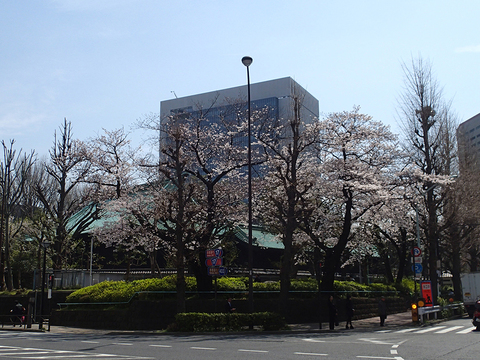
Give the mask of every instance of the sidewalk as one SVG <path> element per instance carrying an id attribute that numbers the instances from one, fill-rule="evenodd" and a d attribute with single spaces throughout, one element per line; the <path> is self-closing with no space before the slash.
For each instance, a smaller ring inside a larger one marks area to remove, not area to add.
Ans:
<path id="1" fill-rule="evenodd" d="M 147 330 L 124 330 L 104 330 L 57 326 L 51 326 L 50 333 L 57 334 L 143 334 L 168 334 L 157 331 Z M 388 315 L 385 324 L 385 329 L 406 326 L 420 326 L 412 322 L 411 311 L 401 313 Z M 319 328 L 319 323 L 295 324 L 289 324 L 289 330 L 280 331 L 274 333 L 287 332 L 295 333 L 326 332 L 330 332 L 328 323 L 322 323 L 322 329 Z M 353 321 L 354 330 L 345 330 L 345 322 L 341 322 L 339 326 L 336 326 L 334 331 L 350 331 L 372 329 L 376 328 L 380 329 L 379 322 L 379 317 L 362 319 Z M 38 328 L 38 324 L 33 324 L 31 329 L 25 328 L 6 326 L 0 330 L 8 331 L 41 332 Z M 261 334 L 266 332 L 252 332 L 250 331 L 246 333 L 253 334 L 257 333 Z M 167 333 L 171 335 L 176 333 Z M 231 334 L 239 334 L 233 332 Z"/>
<path id="2" fill-rule="evenodd" d="M 389 314 L 385 322 L 385 328 L 393 328 L 405 326 L 420 326 L 412 322 L 412 318 L 411 311 L 407 311 L 401 313 L 393 314 Z M 321 330 L 318 321 L 317 323 L 299 324 L 289 324 L 290 329 L 293 331 L 314 332 L 325 331 L 329 331 L 329 324 L 326 322 L 322 323 Z M 357 320 L 353 320 L 352 322 L 355 329 L 369 329 L 376 328 L 380 329 L 380 317 L 375 317 Z M 345 322 L 340 322 L 340 326 L 335 326 L 335 331 L 346 331 L 345 326 Z"/>

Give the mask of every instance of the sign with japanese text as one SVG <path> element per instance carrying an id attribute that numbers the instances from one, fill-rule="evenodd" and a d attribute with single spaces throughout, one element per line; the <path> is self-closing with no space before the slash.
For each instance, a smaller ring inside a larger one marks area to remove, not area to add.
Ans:
<path id="1" fill-rule="evenodd" d="M 223 255 L 223 250 L 221 249 L 208 249 L 210 250 L 206 250 L 205 253 L 206 258 L 222 257 Z"/>
<path id="2" fill-rule="evenodd" d="M 426 307 L 431 306 L 433 306 L 432 294 L 431 281 L 422 281 L 421 284 L 421 289 L 422 297 L 425 301 L 425 305 Z"/>
<path id="3" fill-rule="evenodd" d="M 208 271 L 208 275 L 213 276 L 224 276 L 228 274 L 227 268 L 223 267 L 210 267 L 206 270 Z"/>

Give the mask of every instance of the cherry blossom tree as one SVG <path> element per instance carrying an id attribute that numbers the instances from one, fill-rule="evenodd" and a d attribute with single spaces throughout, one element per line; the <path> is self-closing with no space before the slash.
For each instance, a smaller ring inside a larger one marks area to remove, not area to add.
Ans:
<path id="1" fill-rule="evenodd" d="M 88 173 L 84 182 L 91 184 L 95 184 L 96 196 L 100 200 L 105 199 L 120 198 L 123 192 L 128 191 L 135 182 L 134 176 L 135 172 L 135 164 L 141 160 L 135 159 L 136 155 L 140 153 L 140 148 L 132 149 L 130 146 L 131 141 L 127 138 L 129 134 L 125 132 L 124 127 L 110 131 L 103 128 L 103 134 L 99 135 L 91 140 L 86 145 L 87 155 L 87 160 L 90 164 Z"/>
<path id="2" fill-rule="evenodd" d="M 478 194 L 480 190 L 480 183 L 478 180 L 478 173 L 473 169 L 463 169 L 462 173 L 458 177 L 455 181 L 444 188 L 445 198 L 442 216 L 442 232 L 443 236 L 442 249 L 442 264 L 444 270 L 450 270 L 452 276 L 454 293 L 457 300 L 461 300 L 462 296 L 460 275 L 464 272 L 472 271 L 470 272 L 478 271 L 478 259 L 480 255 L 480 244 L 478 240 L 480 231 L 478 219 L 480 215 L 480 207 L 477 200 Z"/>
<path id="3" fill-rule="evenodd" d="M 301 213 L 305 211 L 302 207 L 302 200 L 310 196 L 315 183 L 315 173 L 316 159 L 312 156 L 314 152 L 314 146 L 317 142 L 320 134 L 317 119 L 310 123 L 306 123 L 302 117 L 302 99 L 300 95 L 293 95 L 292 100 L 292 117 L 285 119 L 280 119 L 276 122 L 269 119 L 256 124 L 256 136 L 260 144 L 266 149 L 267 161 L 265 165 L 267 172 L 263 179 L 258 179 L 263 185 L 264 190 L 260 194 L 256 211 L 258 219 L 272 231 L 279 236 L 284 246 L 280 275 L 280 311 L 284 313 L 287 311 L 287 304 L 291 273 L 293 269 L 293 258 L 302 246 L 304 238 L 299 230 L 298 221 Z"/>
<path id="4" fill-rule="evenodd" d="M 361 228 L 358 224 L 381 207 L 384 199 L 390 197 L 389 189 L 391 169 L 398 153 L 396 138 L 384 124 L 375 121 L 369 116 L 359 112 L 359 107 L 354 107 L 354 110 L 331 114 L 321 121 L 322 129 L 320 144 L 317 150 L 318 164 L 316 171 L 317 182 L 315 184 L 314 194 L 311 198 L 313 206 L 307 216 L 302 217 L 301 228 L 310 238 L 314 245 L 324 253 L 323 277 L 321 285 L 322 291 L 328 292 L 333 291 L 334 275 L 341 262 L 342 256 L 347 246 Z"/>
<path id="5" fill-rule="evenodd" d="M 199 206 L 199 212 L 194 219 L 196 226 L 195 242 L 188 252 L 189 263 L 197 278 L 197 285 L 200 290 L 211 290 L 212 284 L 211 277 L 207 275 L 205 264 L 205 251 L 214 246 L 219 246 L 224 238 L 229 234 L 235 223 L 242 222 L 245 213 L 243 199 L 246 192 L 243 188 L 241 178 L 246 174 L 243 170 L 247 164 L 245 143 L 247 126 L 246 128 L 245 104 L 240 101 L 233 101 L 214 114 L 209 114 L 210 109 L 199 109 L 183 120 L 185 135 L 184 150 L 186 155 L 190 160 L 185 168 L 185 172 L 196 179 L 199 185 L 195 201 Z M 258 152 L 253 155 L 253 165 L 263 162 Z M 254 111 L 253 117 L 258 118 L 264 114 L 263 110 Z"/>
<path id="6" fill-rule="evenodd" d="M 221 246 L 230 233 L 235 224 L 245 222 L 243 212 L 238 210 L 245 208 L 243 200 L 245 193 L 241 179 L 245 174 L 244 169 L 247 163 L 246 154 L 246 121 L 244 101 L 226 99 L 225 104 L 212 110 L 218 99 L 214 99 L 210 107 L 204 108 L 199 106 L 194 111 L 175 114 L 158 123 L 158 117 L 149 116 L 138 125 L 145 129 L 161 131 L 159 137 L 161 146 L 159 171 L 174 186 L 178 199 L 183 198 L 181 187 L 187 185 L 196 187 L 193 201 L 196 205 L 196 212 L 188 216 L 188 224 L 194 224 L 195 230 L 183 240 L 184 251 L 183 255 L 188 265 L 197 278 L 197 285 L 200 290 L 211 290 L 212 282 L 205 265 L 205 250 L 215 246 Z M 253 117 L 259 117 L 264 113 L 260 110 L 254 113 Z M 262 161 L 254 155 L 254 164 L 258 164 Z M 182 228 L 186 229 L 188 225 L 184 224 Z M 176 245 L 181 246 L 179 240 Z"/>
<path id="7" fill-rule="evenodd" d="M 381 205 L 372 209 L 361 221 L 367 243 L 372 244 L 384 265 L 385 274 L 386 278 L 389 283 L 400 283 L 406 273 L 412 274 L 408 270 L 409 266 L 408 262 L 411 258 L 411 251 L 414 243 L 416 247 L 415 220 L 415 212 L 412 206 L 412 188 L 408 182 L 404 182 L 399 175 L 399 173 L 394 171 L 389 179 L 393 182 L 385 184 L 390 195 L 381 199 Z M 349 243 L 349 246 L 356 249 L 362 245 L 354 240 Z M 393 270 L 393 265 L 395 265 L 397 275 L 394 279 Z"/>

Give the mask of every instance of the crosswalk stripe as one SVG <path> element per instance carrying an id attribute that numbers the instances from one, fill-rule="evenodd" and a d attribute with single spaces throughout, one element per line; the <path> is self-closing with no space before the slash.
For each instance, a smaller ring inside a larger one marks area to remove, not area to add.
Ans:
<path id="1" fill-rule="evenodd" d="M 404 333 L 411 332 L 417 330 L 416 328 L 407 328 L 409 329 L 405 329 L 397 331 L 395 332 L 397 333 Z"/>
<path id="2" fill-rule="evenodd" d="M 465 329 L 457 332 L 457 334 L 466 334 L 471 332 L 474 331 L 475 328 L 473 327 L 469 327 Z"/>
<path id="3" fill-rule="evenodd" d="M 441 330 L 442 329 L 447 327 L 445 326 L 438 326 L 434 327 L 431 327 L 414 332 L 418 334 L 422 333 L 425 333 L 433 331 Z"/>
<path id="4" fill-rule="evenodd" d="M 464 327 L 462 326 L 455 326 L 451 327 L 435 332 L 437 334 L 442 334 L 447 333 Z"/>
<path id="5" fill-rule="evenodd" d="M 151 357 L 145 357 L 122 355 L 99 353 L 89 353 L 80 351 L 60 350 L 40 349 L 38 348 L 7 346 L 0 345 L 0 358 L 9 358 L 13 357 L 17 358 L 20 357 L 26 359 L 49 359 L 72 358 L 107 358 L 111 360 L 122 360 L 145 359 L 154 359 Z"/>

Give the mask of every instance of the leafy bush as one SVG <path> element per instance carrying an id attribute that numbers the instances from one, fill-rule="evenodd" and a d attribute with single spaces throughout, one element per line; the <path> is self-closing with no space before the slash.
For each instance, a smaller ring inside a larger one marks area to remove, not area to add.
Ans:
<path id="1" fill-rule="evenodd" d="M 257 291 L 279 291 L 280 289 L 280 282 L 278 281 L 266 281 L 264 282 L 254 282 L 253 285 L 253 289 Z"/>
<path id="2" fill-rule="evenodd" d="M 397 291 L 398 291 L 403 294 L 411 296 L 414 293 L 415 289 L 415 282 L 413 279 L 407 278 L 403 278 L 401 283 L 395 283 L 394 285 Z"/>
<path id="3" fill-rule="evenodd" d="M 371 291 L 373 296 L 386 295 L 390 295 L 394 294 L 397 291 L 394 285 L 388 285 L 381 283 L 373 283 L 368 286 L 368 290 Z"/>
<path id="4" fill-rule="evenodd" d="M 90 303 L 109 302 L 128 302 L 136 293 L 146 291 L 176 291 L 176 275 L 170 275 L 159 279 L 152 279 L 138 280 L 130 282 L 120 281 L 106 281 L 80 289 L 67 296 L 66 301 L 69 302 Z M 196 279 L 193 277 L 186 277 L 186 290 L 191 291 L 196 290 Z"/>
<path id="5" fill-rule="evenodd" d="M 162 278 L 154 278 L 129 282 L 121 281 L 107 281 L 80 289 L 74 292 L 67 297 L 67 302 L 80 303 L 121 302 L 128 302 L 135 294 L 145 292 L 174 292 L 176 289 L 176 275 L 170 275 Z M 349 294 L 356 297 L 360 296 L 375 297 L 382 295 L 392 295 L 394 291 L 399 291 L 404 294 L 412 294 L 415 283 L 411 280 L 404 279 L 401 284 L 389 285 L 377 283 L 367 285 L 361 284 L 351 281 L 334 281 L 334 291 L 339 295 L 344 295 Z M 248 277 L 220 277 L 217 281 L 217 290 L 221 291 L 246 292 L 248 288 Z M 296 292 L 310 292 L 315 295 L 318 290 L 317 280 L 311 278 L 307 279 L 291 279 L 291 291 Z M 266 293 L 256 295 L 267 299 L 280 290 L 280 281 L 266 281 L 264 282 L 253 282 L 253 290 Z M 196 291 L 197 287 L 196 279 L 193 277 L 186 277 L 186 291 Z M 174 296 L 166 294 L 162 295 L 142 294 L 142 299 L 153 296 Z M 272 292 L 271 296 L 265 292 Z"/>
<path id="6" fill-rule="evenodd" d="M 318 291 L 318 284 L 316 280 L 317 279 L 310 278 L 306 279 L 295 279 L 291 280 L 291 284 L 290 289 L 292 291 Z"/>
<path id="7" fill-rule="evenodd" d="M 250 325 L 259 326 L 264 330 L 277 330 L 287 327 L 284 318 L 275 313 L 266 312 L 249 314 L 245 313 L 235 313 L 231 314 L 223 313 L 180 313 L 175 316 L 175 323 L 169 326 L 167 330 L 174 331 L 186 332 L 211 331 L 237 331 L 248 328 Z"/>
<path id="8" fill-rule="evenodd" d="M 242 278 L 226 277 L 220 277 L 217 281 L 217 290 L 222 291 L 246 291 L 247 287 L 245 283 Z"/>
<path id="9" fill-rule="evenodd" d="M 353 296 L 359 296 L 361 293 L 364 296 L 363 292 L 368 291 L 368 287 L 366 285 L 354 282 L 355 281 L 334 281 L 334 291 L 344 293 L 348 293 Z"/>

